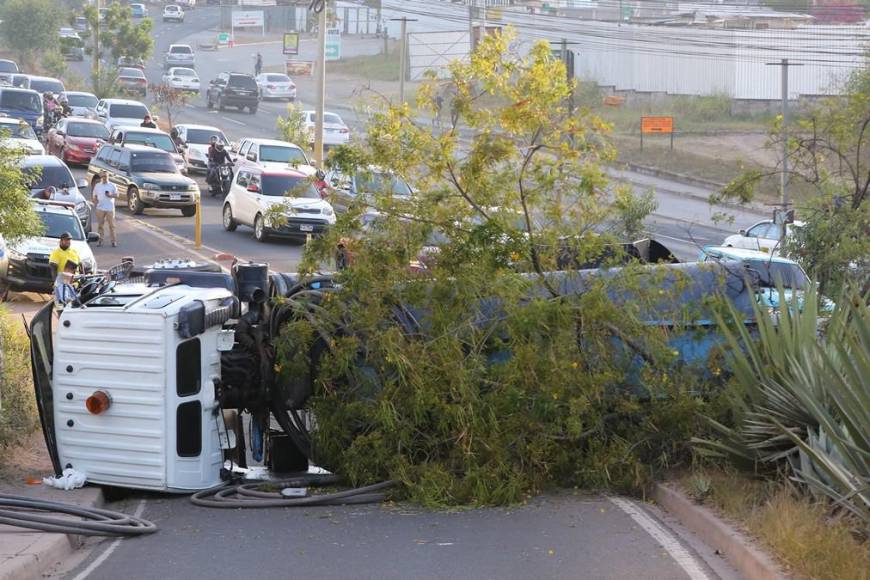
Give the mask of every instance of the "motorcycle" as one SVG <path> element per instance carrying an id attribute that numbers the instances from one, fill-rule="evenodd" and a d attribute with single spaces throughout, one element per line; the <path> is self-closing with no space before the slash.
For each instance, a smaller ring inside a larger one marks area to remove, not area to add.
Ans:
<path id="1" fill-rule="evenodd" d="M 210 193 L 212 197 L 219 195 L 225 197 L 229 192 L 231 184 L 233 178 L 232 165 L 228 163 L 223 163 L 218 166 L 214 172 L 211 183 L 209 183 Z"/>

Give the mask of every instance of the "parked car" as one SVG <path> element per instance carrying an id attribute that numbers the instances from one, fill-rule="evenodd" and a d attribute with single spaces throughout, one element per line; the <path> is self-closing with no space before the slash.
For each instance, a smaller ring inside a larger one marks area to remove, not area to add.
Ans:
<path id="1" fill-rule="evenodd" d="M 191 46 L 186 44 L 171 44 L 164 56 L 164 68 L 167 69 L 173 67 L 184 67 L 195 68 L 195 55 Z"/>
<path id="2" fill-rule="evenodd" d="M 143 71 L 137 68 L 127 67 L 119 68 L 116 82 L 121 92 L 135 94 L 143 98 L 147 96 L 147 79 Z"/>
<path id="3" fill-rule="evenodd" d="M 46 139 L 49 154 L 55 155 L 68 164 L 87 165 L 100 146 L 109 139 L 110 132 L 102 123 L 96 120 L 74 117 L 68 117 L 60 120 L 48 133 Z"/>
<path id="4" fill-rule="evenodd" d="M 18 119 L 6 117 L 0 117 L 0 143 L 3 147 L 19 149 L 29 155 L 43 155 L 45 152 L 44 148 L 33 129 L 27 122 L 22 119 Z"/>
<path id="5" fill-rule="evenodd" d="M 69 60 L 84 61 L 84 51 L 85 45 L 83 40 L 78 33 L 71 29 L 69 31 L 61 33 L 59 41 L 59 48 L 62 55 Z"/>
<path id="6" fill-rule="evenodd" d="M 145 18 L 148 14 L 148 10 L 146 6 L 141 3 L 130 3 L 129 6 L 131 10 L 133 18 Z"/>
<path id="7" fill-rule="evenodd" d="M 218 128 L 213 126 L 189 124 L 180 124 L 175 126 L 179 133 L 179 136 L 187 147 L 187 156 L 188 170 L 206 173 L 208 165 L 207 154 L 211 136 L 216 136 L 220 142 L 229 148 L 229 143 L 223 132 Z"/>
<path id="8" fill-rule="evenodd" d="M 120 198 L 125 200 L 128 210 L 135 215 L 141 214 L 147 207 L 180 209 L 184 216 L 193 216 L 196 211 L 196 206 L 200 191 L 195 181 L 180 173 L 171 155 L 164 151 L 149 146 L 105 144 L 100 149 L 89 165 L 87 172 L 88 179 L 94 186 L 99 180 L 99 176 L 102 171 L 108 171 L 110 182 L 114 183 L 118 190 Z"/>
<path id="9" fill-rule="evenodd" d="M 349 173 L 344 173 L 334 170 L 327 173 L 326 181 L 330 197 L 337 211 L 344 212 L 355 201 L 360 198 L 373 200 L 374 196 L 388 193 L 396 199 L 408 199 L 412 194 L 412 190 L 406 180 L 393 172 L 375 166 L 365 167 Z"/>
<path id="10" fill-rule="evenodd" d="M 178 169 L 182 173 L 186 173 L 187 170 L 184 153 L 178 149 L 169 135 L 162 130 L 143 127 L 122 127 L 115 130 L 108 141 L 117 145 L 142 145 L 159 149 L 168 153 L 171 155 Z"/>
<path id="11" fill-rule="evenodd" d="M 21 88 L 29 88 L 29 84 L 30 80 L 29 75 L 24 74 L 20 73 L 10 74 L 10 83 L 12 87 Z"/>
<path id="12" fill-rule="evenodd" d="M 74 91 L 65 91 L 62 95 L 66 96 L 69 105 L 73 116 L 92 118 L 96 118 L 96 107 L 99 100 L 93 93 Z"/>
<path id="13" fill-rule="evenodd" d="M 309 235 L 323 234 L 335 221 L 335 214 L 329 203 L 321 198 L 320 194 L 311 183 L 309 177 L 297 171 L 269 171 L 253 167 L 245 167 L 238 170 L 224 204 L 222 222 L 226 231 L 234 231 L 239 224 L 253 227 L 255 239 L 263 243 L 270 237 L 305 238 Z M 283 223 L 272 223 L 269 210 L 280 203 L 286 206 Z"/>
<path id="14" fill-rule="evenodd" d="M 723 241 L 722 246 L 746 249 L 777 254 L 781 251 L 783 245 L 782 240 L 782 226 L 771 220 L 763 220 L 745 230 L 741 230 L 735 235 L 729 236 Z M 791 236 L 797 228 L 803 227 L 804 223 L 796 220 L 793 224 L 786 224 L 786 236 Z"/>
<path id="15" fill-rule="evenodd" d="M 145 67 L 145 63 L 143 59 L 138 57 L 122 56 L 118 58 L 116 65 L 118 69 L 126 67 L 131 68 L 136 68 L 144 71 Z"/>
<path id="16" fill-rule="evenodd" d="M 254 166 L 266 170 L 283 170 L 292 169 L 309 176 L 315 174 L 316 170 L 306 156 L 303 150 L 297 145 L 284 141 L 256 138 L 245 138 L 231 149 L 238 155 L 239 167 Z"/>
<path id="17" fill-rule="evenodd" d="M 12 75 L 18 73 L 19 73 L 19 68 L 16 62 L 8 59 L 0 59 L 0 83 L 11 85 L 12 83 Z"/>
<path id="18" fill-rule="evenodd" d="M 151 115 L 148 107 L 139 101 L 122 99 L 102 99 L 98 104 L 95 110 L 98 118 L 103 121 L 107 128 L 111 131 L 122 126 L 139 126 L 147 115 Z"/>
<path id="19" fill-rule="evenodd" d="M 83 179 L 76 181 L 68 167 L 62 160 L 50 155 L 34 155 L 25 157 L 20 161 L 20 166 L 27 177 L 27 182 L 31 195 L 37 196 L 50 186 L 54 186 L 58 190 L 67 189 L 69 200 L 86 231 L 91 231 L 91 205 L 80 190 L 87 189 L 87 182 Z"/>
<path id="20" fill-rule="evenodd" d="M 99 240 L 99 235 L 95 233 L 87 233 L 71 207 L 63 203 L 34 200 L 34 209 L 46 229 L 41 237 L 24 238 L 12 245 L 7 244 L 0 236 L 0 300 L 5 300 L 10 291 L 29 291 L 47 293 L 53 292 L 54 281 L 51 276 L 49 257 L 52 251 L 58 247 L 58 241 L 62 233 L 68 232 L 71 236 L 71 246 L 77 253 L 82 262 L 81 266 L 85 273 L 94 273 L 97 268 L 97 262 L 88 244 Z"/>
<path id="21" fill-rule="evenodd" d="M 189 10 L 194 9 L 196 5 L 196 0 L 177 0 L 177 3 L 182 6 L 188 9 Z"/>
<path id="22" fill-rule="evenodd" d="M 324 128 L 323 143 L 325 147 L 342 145 L 348 143 L 350 139 L 350 130 L 339 115 L 329 112 L 325 112 L 323 117 L 324 121 Z M 316 111 L 310 110 L 308 111 L 303 111 L 305 127 L 309 134 L 309 145 L 313 145 L 315 141 L 316 117 Z"/>
<path id="23" fill-rule="evenodd" d="M 78 32 L 86 32 L 89 27 L 88 22 L 86 17 L 82 16 L 75 17 L 73 28 Z"/>
<path id="24" fill-rule="evenodd" d="M 10 87 L 0 87 L 0 114 L 7 117 L 25 120 L 37 134 L 41 135 L 43 127 L 43 107 L 42 96 L 34 90 Z"/>
<path id="25" fill-rule="evenodd" d="M 256 113 L 259 103 L 259 89 L 255 80 L 251 75 L 240 73 L 220 73 L 215 79 L 210 82 L 206 94 L 207 108 L 212 109 L 216 107 L 222 111 L 228 106 L 237 107 L 240 112 L 247 108 L 251 114 Z"/>
<path id="26" fill-rule="evenodd" d="M 292 102 L 296 99 L 297 89 L 295 84 L 288 75 L 276 73 L 262 73 L 256 77 L 256 82 L 260 90 L 262 99 L 285 99 Z"/>
<path id="27" fill-rule="evenodd" d="M 162 78 L 163 83 L 175 89 L 199 93 L 201 85 L 200 80 L 195 70 L 191 68 L 181 67 L 170 67 Z"/>
<path id="28" fill-rule="evenodd" d="M 183 23 L 184 21 L 185 13 L 179 5 L 173 4 L 169 4 L 164 7 L 162 18 L 163 22 L 174 21 L 174 22 Z"/>
<path id="29" fill-rule="evenodd" d="M 62 81 L 56 78 L 32 75 L 28 75 L 29 79 L 27 88 L 34 90 L 41 94 L 47 92 L 51 92 L 55 94 L 59 94 L 65 91 L 65 87 Z"/>

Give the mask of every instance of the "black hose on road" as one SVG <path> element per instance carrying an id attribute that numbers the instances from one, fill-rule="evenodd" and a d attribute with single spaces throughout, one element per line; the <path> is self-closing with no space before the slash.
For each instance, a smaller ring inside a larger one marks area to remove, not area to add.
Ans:
<path id="1" fill-rule="evenodd" d="M 0 523 L 18 527 L 50 532 L 96 536 L 109 536 L 128 537 L 154 533 L 158 529 L 155 524 L 147 520 L 119 512 L 97 508 L 90 508 L 50 501 L 17 496 L 0 494 Z M 78 520 L 62 516 L 45 514 L 63 514 L 83 518 Z"/>
<path id="2" fill-rule="evenodd" d="M 233 485 L 226 484 L 201 491 L 191 496 L 192 503 L 202 507 L 227 508 L 234 509 L 243 508 L 293 507 L 374 503 L 386 500 L 386 494 L 379 492 L 395 485 L 396 481 L 388 481 L 348 490 L 331 493 L 289 498 L 284 496 L 278 491 L 267 491 L 262 488 L 278 489 L 292 487 L 306 487 L 310 485 L 326 485 L 337 483 L 338 479 L 333 476 L 322 476 L 317 478 L 305 477 L 276 481 L 266 481 Z"/>

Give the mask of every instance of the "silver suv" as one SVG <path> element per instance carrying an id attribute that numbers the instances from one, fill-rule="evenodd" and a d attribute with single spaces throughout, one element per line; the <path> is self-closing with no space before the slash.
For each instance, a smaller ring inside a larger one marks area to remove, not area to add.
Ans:
<path id="1" fill-rule="evenodd" d="M 191 46 L 186 44 L 171 44 L 164 57 L 164 69 L 168 69 L 172 67 L 183 67 L 194 68 L 195 64 L 195 57 L 194 52 Z"/>

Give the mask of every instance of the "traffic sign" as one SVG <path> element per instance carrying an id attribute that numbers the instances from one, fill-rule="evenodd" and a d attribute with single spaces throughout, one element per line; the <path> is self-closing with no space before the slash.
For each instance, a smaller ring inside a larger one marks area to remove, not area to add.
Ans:
<path id="1" fill-rule="evenodd" d="M 667 116 L 641 116 L 641 133 L 673 133 L 673 117 Z"/>
<path id="2" fill-rule="evenodd" d="M 288 55 L 299 55 L 299 32 L 286 32 L 283 36 L 283 54 Z"/>
<path id="3" fill-rule="evenodd" d="M 329 61 L 335 61 L 340 60 L 341 54 L 341 30 L 338 28 L 326 28 L 325 52 L 326 60 Z"/>

